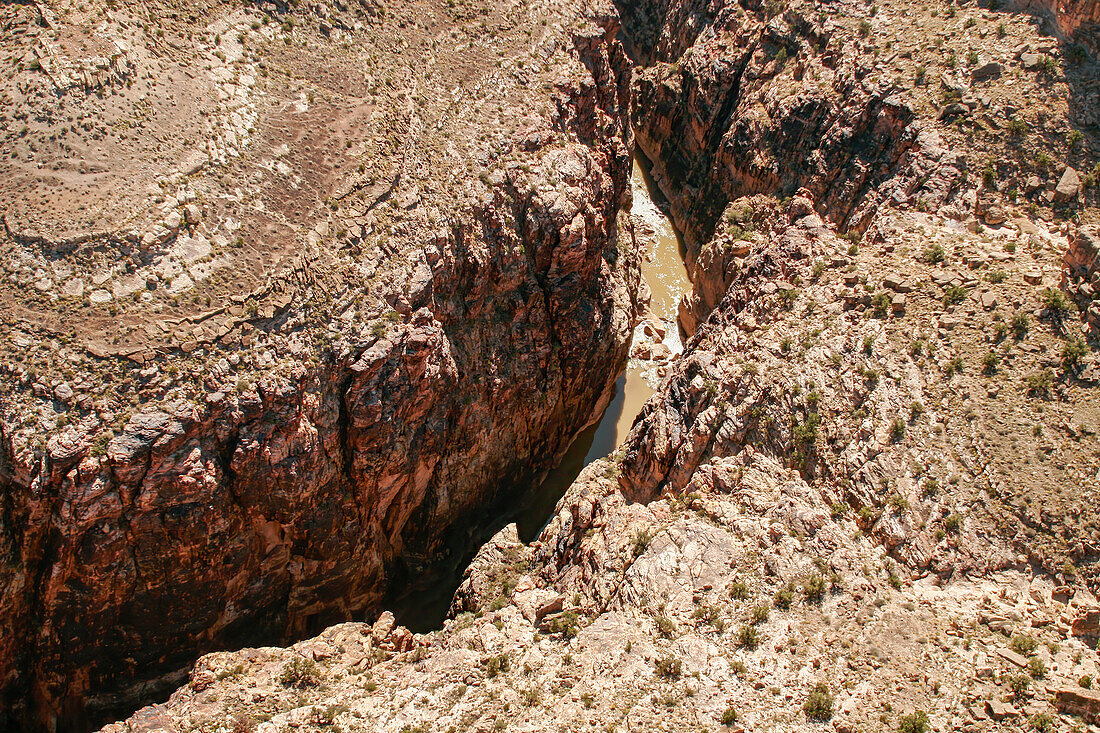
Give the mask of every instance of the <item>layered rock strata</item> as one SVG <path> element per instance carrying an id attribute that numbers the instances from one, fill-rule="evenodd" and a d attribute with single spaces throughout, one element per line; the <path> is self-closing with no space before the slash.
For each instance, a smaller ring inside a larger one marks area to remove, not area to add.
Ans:
<path id="1" fill-rule="evenodd" d="M 199 166 L 182 185 L 210 196 L 205 209 L 183 193 L 159 230 L 132 255 L 145 296 L 121 301 L 120 323 L 176 305 L 144 273 L 175 260 L 157 250 L 218 240 L 207 221 L 258 218 L 311 194 L 247 188 L 275 170 L 329 196 L 291 267 L 271 273 L 265 286 L 179 323 L 221 323 L 212 333 L 149 339 L 129 351 L 97 342 L 95 331 L 51 332 L 43 303 L 32 298 L 6 308 L 24 319 L 6 335 L 51 343 L 52 353 L 7 365 L 0 461 L 0 728 L 71 732 L 177 685 L 194 657 L 207 650 L 290 640 L 376 609 L 394 582 L 448 554 L 447 536 L 486 520 L 487 509 L 545 471 L 602 409 L 623 366 L 638 311 L 638 257 L 627 212 L 630 205 L 629 67 L 617 40 L 614 16 L 500 7 L 484 17 L 494 24 L 501 55 L 479 68 L 472 58 L 440 75 L 431 60 L 400 93 L 440 98 L 477 84 L 479 122 L 443 106 L 415 108 L 405 123 L 404 159 L 379 188 L 356 181 L 384 168 L 326 181 L 314 160 L 292 170 L 273 149 L 285 144 L 260 95 L 256 140 L 234 139 L 248 182 L 242 200 L 216 197 L 217 160 Z M 236 50 L 266 73 L 284 62 L 280 38 L 377 39 L 376 54 L 398 26 L 418 29 L 441 10 L 425 2 L 372 21 L 294 16 L 246 15 L 216 7 L 213 24 L 276 35 Z M 10 225 L 7 247 L 21 257 L 70 251 L 79 271 L 79 253 L 129 246 L 127 238 L 94 233 L 61 241 Z M 235 90 L 283 93 L 272 80 L 236 81 Z M 332 102 L 326 88 L 300 106 Z M 480 159 L 482 174 L 451 167 Z M 140 398 L 132 409 L 118 403 L 133 389 Z M 238 260 L 249 260 L 244 226 Z M 58 18 L 46 27 L 77 33 Z M 31 218 L 34 202 L 12 210 Z"/>

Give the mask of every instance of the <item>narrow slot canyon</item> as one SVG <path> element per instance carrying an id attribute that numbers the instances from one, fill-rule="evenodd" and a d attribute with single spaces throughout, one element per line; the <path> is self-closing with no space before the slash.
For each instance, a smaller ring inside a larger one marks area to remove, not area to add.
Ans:
<path id="1" fill-rule="evenodd" d="M 480 526 L 471 527 L 454 538 L 444 570 L 429 571 L 408 579 L 408 588 L 399 591 L 385 607 L 393 611 L 398 623 L 417 633 L 427 633 L 441 628 L 467 564 L 481 546 L 507 523 L 516 523 L 518 539 L 526 544 L 535 540 L 551 518 L 558 502 L 585 467 L 612 454 L 623 442 L 639 412 L 682 349 L 678 319 L 679 304 L 691 287 L 682 259 L 682 245 L 672 223 L 653 198 L 661 195 L 645 171 L 647 163 L 635 156 L 630 180 L 633 198 L 631 215 L 641 251 L 642 293 L 648 292 L 650 300 L 631 339 L 631 357 L 614 383 L 612 399 L 597 421 L 577 435 L 561 460 L 538 484 L 507 492 L 506 505 Z"/>

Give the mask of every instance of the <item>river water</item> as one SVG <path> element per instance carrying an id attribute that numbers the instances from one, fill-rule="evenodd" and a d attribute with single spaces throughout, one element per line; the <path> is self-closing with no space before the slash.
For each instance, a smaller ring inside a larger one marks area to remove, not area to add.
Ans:
<path id="1" fill-rule="evenodd" d="M 534 540 L 551 516 L 555 505 L 583 468 L 592 462 L 611 454 L 624 439 L 645 402 L 651 397 L 660 377 L 659 366 L 652 361 L 631 358 L 624 372 L 616 382 L 614 396 L 600 420 L 577 437 L 563 460 L 521 506 L 515 518 L 521 541 L 528 542 Z M 678 302 L 690 288 L 683 260 L 681 243 L 671 223 L 655 202 L 655 196 L 659 196 L 645 171 L 644 163 L 636 158 L 631 180 L 635 226 L 641 241 L 649 246 L 642 262 L 642 273 L 652 292 L 649 322 L 664 331 L 663 342 L 671 354 L 679 354 L 682 348 L 677 321 Z M 635 340 L 646 339 L 644 322 L 635 330 Z"/>
<path id="2" fill-rule="evenodd" d="M 487 531 L 494 531 L 510 522 L 515 522 L 522 542 L 534 540 L 552 516 L 555 505 L 586 465 L 612 453 L 625 438 L 641 408 L 650 397 L 662 376 L 667 361 L 632 358 L 616 382 L 613 398 L 599 421 L 578 435 L 557 467 L 551 471 L 539 485 L 526 491 L 520 500 L 498 515 Z M 662 343 L 670 356 L 683 351 L 677 321 L 678 302 L 690 287 L 683 261 L 683 249 L 674 228 L 655 202 L 656 191 L 644 168 L 645 163 L 636 158 L 631 183 L 634 196 L 633 215 L 639 240 L 648 247 L 642 263 L 642 273 L 652 292 L 649 316 L 635 329 L 634 342 Z M 416 632 L 425 632 L 440 628 L 463 571 L 471 557 L 462 557 L 450 574 L 421 579 L 405 596 L 396 599 L 390 604 L 399 622 Z"/>

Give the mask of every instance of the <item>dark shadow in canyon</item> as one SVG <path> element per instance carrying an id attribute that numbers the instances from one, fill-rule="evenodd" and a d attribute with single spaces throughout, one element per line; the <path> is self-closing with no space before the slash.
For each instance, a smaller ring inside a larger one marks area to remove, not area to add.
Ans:
<path id="1" fill-rule="evenodd" d="M 461 582 L 464 571 L 482 545 L 509 523 L 516 522 L 521 541 L 530 542 L 536 537 L 552 516 L 556 504 L 584 467 L 590 463 L 611 453 L 616 446 L 616 426 L 622 415 L 626 400 L 626 371 L 618 376 L 611 402 L 599 420 L 578 434 L 558 465 L 540 480 L 502 492 L 503 498 L 486 512 L 488 520 L 475 526 L 455 527 L 447 538 L 445 555 L 434 559 L 431 565 L 424 568 L 403 567 L 396 569 L 394 587 L 401 588 L 382 606 L 393 611 L 398 622 L 416 633 L 426 633 L 441 628 L 456 590 Z"/>

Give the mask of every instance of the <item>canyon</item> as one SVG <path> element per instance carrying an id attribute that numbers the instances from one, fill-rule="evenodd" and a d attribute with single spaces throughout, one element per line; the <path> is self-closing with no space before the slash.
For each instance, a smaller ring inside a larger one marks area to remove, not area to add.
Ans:
<path id="1" fill-rule="evenodd" d="M 6 727 L 74 731 L 119 716 L 103 732 L 174 731 L 815 730 L 1075 730 L 1099 722 L 1100 462 L 1098 207 L 1100 78 L 1095 53 L 1096 2 L 1015 7 L 962 3 L 627 1 L 563 8 L 552 3 L 214 6 L 196 42 L 195 19 L 166 4 L 167 53 L 133 7 L 106 14 L 120 53 L 84 72 L 82 109 L 164 106 L 136 135 L 67 126 L 104 160 L 43 167 L 60 110 L 34 84 L 81 94 L 57 82 L 88 18 L 27 3 L 6 8 L 5 31 L 30 47 L 4 94 L 39 113 L 7 138 L 5 331 L 0 516 L 3 712 Z M 532 512 L 498 530 L 468 564 L 443 621 L 415 622 L 417 599 L 397 599 L 414 581 L 447 587 L 432 568 L 464 564 L 467 549 L 567 455 L 568 472 L 552 474 Z M 251 114 L 256 122 L 216 133 L 199 164 L 181 137 L 165 162 L 161 125 L 236 124 Z M 679 242 L 631 176 L 636 163 L 648 168 Z M 141 98 L 100 91 L 135 78 Z M 92 196 L 104 197 L 98 222 L 81 219 Z M 688 282 L 668 280 L 681 249 Z M 601 447 L 584 446 L 600 417 Z"/>

